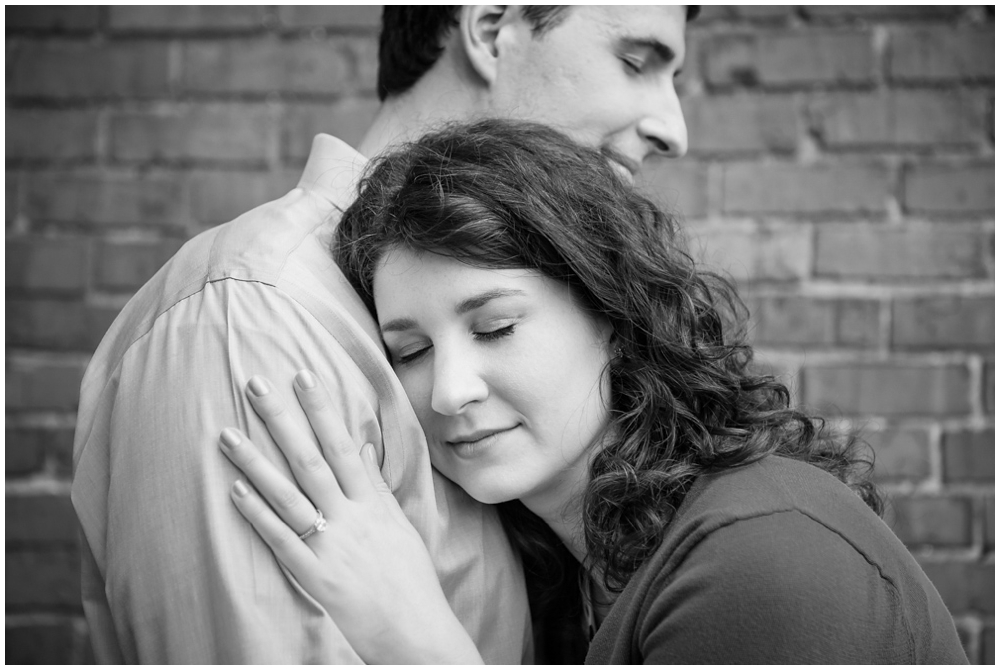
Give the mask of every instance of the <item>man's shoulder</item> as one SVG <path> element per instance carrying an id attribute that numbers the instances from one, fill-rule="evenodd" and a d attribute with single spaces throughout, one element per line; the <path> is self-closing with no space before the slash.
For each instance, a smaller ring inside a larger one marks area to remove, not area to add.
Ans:
<path id="1" fill-rule="evenodd" d="M 208 283 L 229 280 L 256 282 L 276 286 L 285 275 L 326 274 L 332 263 L 328 249 L 337 222 L 343 210 L 353 199 L 356 180 L 364 164 L 363 158 L 341 140 L 321 134 L 314 139 L 313 148 L 299 184 L 280 198 L 258 205 L 231 221 L 205 231 L 188 241 L 139 291 L 122 313 L 147 316 L 163 314 L 175 304 L 202 290 Z"/>

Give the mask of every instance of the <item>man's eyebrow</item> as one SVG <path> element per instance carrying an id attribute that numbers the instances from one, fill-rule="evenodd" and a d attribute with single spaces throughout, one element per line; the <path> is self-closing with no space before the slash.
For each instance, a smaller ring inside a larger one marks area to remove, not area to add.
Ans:
<path id="1" fill-rule="evenodd" d="M 488 290 L 466 299 L 460 302 L 456 305 L 455 312 L 460 315 L 481 307 L 495 299 L 521 295 L 525 295 L 524 291 L 517 289 L 510 289 L 496 288 Z"/>
<path id="2" fill-rule="evenodd" d="M 460 315 L 481 307 L 495 299 L 514 296 L 525 295 L 524 291 L 517 289 L 509 289 L 497 288 L 488 290 L 465 299 L 458 303 L 455 308 L 455 313 Z M 416 320 L 406 317 L 389 321 L 384 324 L 380 324 L 380 329 L 383 334 L 391 332 L 400 332 L 416 328 Z"/>
<path id="3" fill-rule="evenodd" d="M 619 43 L 624 48 L 636 48 L 647 49 L 653 52 L 665 63 L 670 63 L 675 60 L 676 54 L 673 49 L 658 39 L 654 38 L 624 37 L 619 37 Z"/>

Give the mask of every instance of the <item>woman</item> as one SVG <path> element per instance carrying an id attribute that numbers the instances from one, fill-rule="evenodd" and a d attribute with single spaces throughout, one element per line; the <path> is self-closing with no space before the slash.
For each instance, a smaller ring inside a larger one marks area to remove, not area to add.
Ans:
<path id="1" fill-rule="evenodd" d="M 878 517 L 882 505 L 853 443 L 830 435 L 821 421 L 788 407 L 788 390 L 773 378 L 754 373 L 743 333 L 746 312 L 728 283 L 697 268 L 677 244 L 673 222 L 621 181 L 603 157 L 541 126 L 487 122 L 437 133 L 376 162 L 338 230 L 335 257 L 380 324 L 388 355 L 427 436 L 434 466 L 480 502 L 501 505 L 508 534 L 524 556 L 537 617 L 548 629 L 547 642 L 585 630 L 591 635 L 588 663 L 738 662 L 743 663 L 965 663 L 952 620 L 926 576 Z M 234 485 L 234 501 L 306 591 L 325 607 L 366 662 L 476 661 L 477 653 L 444 601 L 420 539 L 385 492 L 371 448 L 342 443 L 314 376 L 300 372 L 295 387 L 319 440 L 338 447 L 331 467 L 304 441 L 284 430 L 279 407 L 248 393 L 288 458 L 304 496 L 233 429 L 224 430 L 221 444 L 277 512 L 240 481 Z"/>

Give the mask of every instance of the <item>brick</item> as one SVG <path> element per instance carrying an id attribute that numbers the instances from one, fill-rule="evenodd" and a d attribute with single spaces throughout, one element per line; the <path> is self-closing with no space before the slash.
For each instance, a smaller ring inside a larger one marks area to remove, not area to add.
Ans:
<path id="1" fill-rule="evenodd" d="M 172 240 L 155 242 L 130 242 L 104 241 L 98 244 L 96 250 L 96 262 L 94 266 L 94 283 L 99 288 L 112 291 L 135 290 L 145 284 L 166 261 L 177 252 L 182 243 Z"/>
<path id="2" fill-rule="evenodd" d="M 86 172 L 39 173 L 31 176 L 25 198 L 25 206 L 28 216 L 35 220 L 81 224 L 111 224 L 162 227 L 185 225 L 189 218 L 182 181 L 168 175 L 113 173 L 105 171 L 100 173 Z M 60 193 L 60 198 L 53 198 L 52 193 Z"/>
<path id="3" fill-rule="evenodd" d="M 115 314 L 101 308 L 92 308 L 81 302 L 58 300 L 34 300 L 7 299 L 7 346 L 68 351 L 93 351 L 110 325 Z"/>
<path id="4" fill-rule="evenodd" d="M 191 177 L 192 203 L 194 218 L 204 227 L 214 226 L 228 221 L 266 202 L 279 198 L 295 187 L 300 176 L 298 172 L 281 172 L 277 173 L 249 172 L 240 173 L 228 172 L 205 172 L 193 173 Z"/>
<path id="5" fill-rule="evenodd" d="M 700 229 L 691 229 L 687 231 L 691 239 L 691 249 L 694 256 L 713 270 L 719 270 L 732 276 L 738 281 L 794 281 L 803 279 L 808 273 L 810 258 L 810 240 L 808 230 L 801 228 L 778 229 L 749 232 L 740 230 Z"/>
<path id="6" fill-rule="evenodd" d="M 984 411 L 992 417 L 995 413 L 995 361 L 988 361 L 984 364 L 983 375 L 983 388 L 982 399 Z"/>
<path id="7" fill-rule="evenodd" d="M 918 482 L 926 480 L 930 475 L 930 437 L 927 430 L 898 427 L 863 435 L 875 453 L 874 474 L 878 482 L 897 482 L 901 481 Z"/>
<path id="8" fill-rule="evenodd" d="M 332 104 L 309 104 L 290 106 L 281 118 L 282 155 L 284 159 L 298 168 L 304 165 L 310 151 L 313 138 L 316 134 L 323 133 L 332 135 L 355 147 L 359 144 L 374 118 L 379 106 L 377 98 L 351 98 Z"/>
<path id="9" fill-rule="evenodd" d="M 54 622 L 35 622 L 17 625 L 8 624 L 6 628 L 5 649 L 5 662 L 11 664 L 71 664 L 79 662 L 74 652 L 78 637 L 71 621 L 56 621 Z"/>
<path id="10" fill-rule="evenodd" d="M 167 95 L 169 91 L 168 48 L 166 44 L 153 42 L 125 42 L 105 43 L 44 41 L 20 43 L 8 50 L 8 94 L 17 97 L 73 98 L 112 97 L 147 98 Z"/>
<path id="11" fill-rule="evenodd" d="M 995 210 L 995 171 L 992 163 L 988 165 L 957 165 L 921 164 L 908 166 L 904 172 L 903 193 L 903 202 L 905 210 L 913 213 L 966 215 L 979 213 L 992 215 Z"/>
<path id="12" fill-rule="evenodd" d="M 949 431 L 945 432 L 942 439 L 942 460 L 943 478 L 946 483 L 976 483 L 993 485 L 995 478 L 995 433 L 992 428 L 979 431 L 967 430 Z"/>
<path id="13" fill-rule="evenodd" d="M 284 5 L 278 7 L 278 18 L 281 25 L 293 28 L 303 28 L 326 27 L 345 29 L 378 30 L 381 26 L 382 7 L 374 5 Z"/>
<path id="14" fill-rule="evenodd" d="M 27 431 L 7 428 L 5 432 L 5 471 L 7 476 L 31 474 L 39 470 L 45 461 L 44 447 L 34 439 L 38 431 Z"/>
<path id="15" fill-rule="evenodd" d="M 815 19 L 865 19 L 888 18 L 911 19 L 944 19 L 956 16 L 960 13 L 961 8 L 954 6 L 904 5 L 852 5 L 848 6 L 826 5 L 806 5 L 801 8 L 807 18 Z"/>
<path id="16" fill-rule="evenodd" d="M 5 568 L 6 584 L 6 602 L 8 615 L 12 608 L 53 607 L 81 609 L 80 573 L 79 558 L 75 550 L 62 549 L 41 551 L 7 551 Z"/>
<path id="17" fill-rule="evenodd" d="M 225 105 L 221 106 L 199 106 L 158 113 L 126 112 L 113 115 L 111 119 L 111 153 L 114 158 L 124 161 L 234 161 L 265 163 L 275 142 L 276 127 L 267 107 L 254 105 Z"/>
<path id="18" fill-rule="evenodd" d="M 987 135 L 991 143 L 995 143 L 995 97 L 991 94 L 985 98 L 985 126 Z"/>
<path id="19" fill-rule="evenodd" d="M 983 536 L 984 540 L 984 550 L 987 552 L 995 552 L 995 500 L 993 496 L 989 496 L 984 502 Z"/>
<path id="20" fill-rule="evenodd" d="M 972 541 L 972 506 L 969 499 L 956 497 L 923 497 L 897 496 L 891 501 L 892 517 L 890 525 L 899 539 L 909 547 L 929 546 L 940 547 L 968 547 Z"/>
<path id="21" fill-rule="evenodd" d="M 262 93 L 277 92 L 334 95 L 349 92 L 355 88 L 355 69 L 342 37 L 323 41 L 280 42 L 272 40 L 238 40 L 191 42 L 184 45 L 182 64 L 181 85 L 184 91 L 200 93 Z"/>
<path id="22" fill-rule="evenodd" d="M 803 370 L 805 395 L 807 404 L 851 416 L 863 415 L 902 416 L 952 416 L 966 414 L 971 411 L 969 399 L 969 374 L 967 368 L 957 365 L 911 365 L 872 362 L 868 363 L 846 363 L 839 365 L 807 365 Z"/>
<path id="23" fill-rule="evenodd" d="M 798 144 L 797 117 L 794 99 L 790 96 L 748 96 L 726 95 L 687 98 L 683 106 L 689 134 L 690 154 L 695 155 L 708 155 L 763 152 L 784 153 L 794 152 Z"/>
<path id="24" fill-rule="evenodd" d="M 702 70 L 709 86 L 758 85 L 769 87 L 806 87 L 869 84 L 873 82 L 876 65 L 872 36 L 867 32 L 763 32 L 714 36 L 704 41 Z"/>
<path id="25" fill-rule="evenodd" d="M 892 304 L 892 325 L 891 346 L 897 349 L 980 349 L 992 351 L 994 347 L 995 300 L 990 297 L 931 296 L 925 297 L 895 299 Z"/>
<path id="26" fill-rule="evenodd" d="M 37 471 L 50 456 L 54 456 L 58 459 L 71 456 L 74 434 L 72 428 L 6 428 L 5 439 L 6 472 L 8 476 L 30 474 Z"/>
<path id="27" fill-rule="evenodd" d="M 885 167 L 866 164 L 846 164 L 800 165 L 789 163 L 746 163 L 727 163 L 723 169 L 723 209 L 728 213 L 803 215 L 840 214 L 880 214 L 885 212 L 890 183 Z"/>
<path id="28" fill-rule="evenodd" d="M 993 614 L 994 610 L 995 586 L 993 563 L 963 561 L 959 559 L 947 560 L 919 559 L 922 568 L 939 592 L 946 606 L 954 616 L 972 612 Z"/>
<path id="29" fill-rule="evenodd" d="M 19 190 L 18 185 L 19 181 L 18 174 L 14 171 L 10 170 L 6 170 L 5 177 L 5 219 L 9 231 L 10 225 L 15 219 L 19 210 Z"/>
<path id="30" fill-rule="evenodd" d="M 674 160 L 655 160 L 645 162 L 636 180 L 638 189 L 665 211 L 684 218 L 696 218 L 705 216 L 708 210 L 708 185 L 709 179 L 707 166 L 691 160 L 678 161 Z"/>
<path id="31" fill-rule="evenodd" d="M 697 17 L 698 25 L 713 21 L 736 21 L 740 20 L 763 21 L 772 21 L 785 19 L 794 13 L 796 7 L 785 5 L 701 5 Z"/>
<path id="32" fill-rule="evenodd" d="M 849 225 L 839 224 L 819 228 L 816 246 L 816 275 L 824 277 L 906 280 L 980 278 L 988 275 L 982 251 L 984 241 L 979 233 L 974 231 L 937 228 L 915 229 L 886 229 L 865 224 Z"/>
<path id="33" fill-rule="evenodd" d="M 9 6 L 5 8 L 5 26 L 8 31 L 28 30 L 33 31 L 64 31 L 68 32 L 91 31 L 98 27 L 100 8 L 96 6 Z"/>
<path id="34" fill-rule="evenodd" d="M 766 297 L 753 301 L 751 323 L 753 340 L 756 346 L 770 346 L 775 345 L 869 347 L 877 346 L 879 331 L 879 305 L 877 301 L 866 300 L 832 299 L 796 296 L 792 297 Z"/>
<path id="35" fill-rule="evenodd" d="M 90 110 L 56 111 L 32 109 L 12 110 L 8 109 L 6 123 L 6 160 L 68 160 L 93 159 L 96 155 L 96 143 L 98 120 L 98 112 Z"/>
<path id="36" fill-rule="evenodd" d="M 79 362 L 68 362 L 50 361 L 46 362 L 12 361 L 8 360 L 6 378 L 6 405 L 7 409 L 28 410 L 75 410 L 78 404 L 80 387 L 85 365 Z"/>
<path id="37" fill-rule="evenodd" d="M 78 529 L 77 520 L 69 495 L 38 494 L 32 495 L 21 495 L 7 493 L 5 503 L 6 542 L 9 549 L 13 545 L 44 544 L 66 544 L 75 545 L 78 541 Z"/>
<path id="38" fill-rule="evenodd" d="M 376 92 L 378 65 L 378 41 L 374 36 L 370 38 L 349 37 L 344 39 L 344 47 L 355 68 L 355 86 L 358 92 L 372 94 Z"/>
<path id="39" fill-rule="evenodd" d="M 848 149 L 886 147 L 898 148 L 911 147 L 973 146 L 984 139 L 983 127 L 979 120 L 982 113 L 982 104 L 979 98 L 963 91 L 887 91 L 870 94 L 831 94 L 813 101 L 809 107 L 813 129 L 826 147 L 833 149 Z"/>
<path id="40" fill-rule="evenodd" d="M 171 32 L 211 32 L 254 29 L 262 26 L 265 8 L 260 6 L 222 5 L 202 5 L 134 6 L 118 5 L 109 8 L 109 24 L 112 31 Z"/>
<path id="41" fill-rule="evenodd" d="M 76 238 L 48 239 L 37 237 L 27 237 L 11 238 L 6 239 L 6 291 L 40 293 L 81 294 L 86 290 L 89 247 L 86 239 Z"/>
<path id="42" fill-rule="evenodd" d="M 992 80 L 994 76 L 994 29 L 968 28 L 937 26 L 916 27 L 898 27 L 890 30 L 888 53 L 888 76 L 892 81 L 911 82 L 938 82 L 952 80 Z"/>

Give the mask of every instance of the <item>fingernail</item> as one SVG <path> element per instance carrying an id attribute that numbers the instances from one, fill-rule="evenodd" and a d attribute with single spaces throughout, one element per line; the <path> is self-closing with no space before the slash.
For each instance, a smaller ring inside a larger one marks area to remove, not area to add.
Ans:
<path id="1" fill-rule="evenodd" d="M 363 448 L 366 453 L 369 460 L 374 465 L 376 469 L 379 469 L 379 464 L 378 464 L 376 451 L 374 445 L 370 443 L 366 443 Z"/>
<path id="2" fill-rule="evenodd" d="M 232 428 L 226 428 L 221 432 L 220 439 L 224 447 L 228 449 L 233 449 L 241 443 L 241 438 L 238 432 Z"/>
<path id="3" fill-rule="evenodd" d="M 255 396 L 260 397 L 267 394 L 269 390 L 268 386 L 262 377 L 254 376 L 250 380 L 248 385 L 251 391 Z"/>
<path id="4" fill-rule="evenodd" d="M 249 489 L 247 487 L 241 480 L 236 480 L 232 487 L 232 489 L 236 496 L 240 497 L 244 497 L 249 493 Z"/>
<path id="5" fill-rule="evenodd" d="M 300 387 L 307 390 L 312 389 L 316 386 L 316 378 L 309 370 L 301 370 L 296 374 L 296 379 Z"/>

